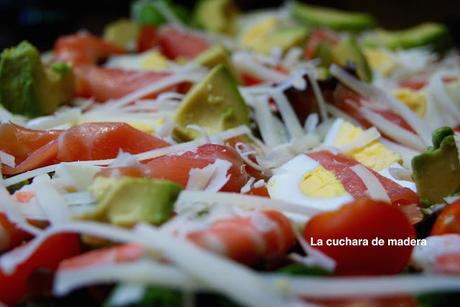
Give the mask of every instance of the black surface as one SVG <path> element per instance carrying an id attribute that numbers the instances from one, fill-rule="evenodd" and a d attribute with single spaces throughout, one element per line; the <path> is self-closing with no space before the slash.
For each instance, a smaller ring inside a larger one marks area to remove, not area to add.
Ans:
<path id="1" fill-rule="evenodd" d="M 0 49 L 16 44 L 23 39 L 27 39 L 44 51 L 51 48 L 55 40 L 59 35 L 74 32 L 80 29 L 86 29 L 97 34 L 101 32 L 105 24 L 112 20 L 129 15 L 130 0 L 96 0 L 90 1 L 86 0 L 74 1 L 50 0 L 0 0 Z M 374 15 L 382 26 L 393 29 L 401 28 L 413 25 L 423 21 L 436 21 L 446 23 L 450 29 L 455 41 L 458 47 L 460 40 L 460 11 L 458 1 L 442 0 L 319 0 L 305 2 L 340 8 L 347 10 L 356 10 L 368 12 Z M 247 10 L 264 7 L 281 5 L 284 1 L 274 0 L 236 0 L 242 9 Z M 195 1 L 178 0 L 177 2 L 192 7 Z"/>

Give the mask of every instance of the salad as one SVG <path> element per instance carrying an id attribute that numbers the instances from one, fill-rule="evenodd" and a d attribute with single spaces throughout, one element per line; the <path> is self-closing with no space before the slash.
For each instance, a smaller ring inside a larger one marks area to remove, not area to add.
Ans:
<path id="1" fill-rule="evenodd" d="M 439 23 L 425 23 L 395 32 L 380 28 L 372 16 L 292 2 L 275 9 L 242 13 L 231 0 L 200 0 L 192 11 L 167 0 L 137 0 L 132 3 L 131 18 L 111 22 L 100 37 L 84 30 L 57 38 L 52 51 L 41 53 L 27 40 L 2 51 L 0 58 L 0 155 L 2 178 L 0 186 L 0 303 L 7 306 L 69 306 L 76 305 L 140 306 L 456 306 L 460 301 L 460 54 L 452 46 L 447 28 Z"/>

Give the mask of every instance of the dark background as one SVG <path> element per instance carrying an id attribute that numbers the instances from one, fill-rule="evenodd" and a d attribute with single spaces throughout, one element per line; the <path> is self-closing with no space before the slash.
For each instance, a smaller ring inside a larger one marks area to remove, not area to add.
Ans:
<path id="1" fill-rule="evenodd" d="M 129 15 L 130 0 L 95 0 L 91 1 L 85 0 L 74 1 L 54 0 L 0 0 L 0 49 L 16 44 L 21 40 L 26 39 L 30 41 L 42 50 L 51 49 L 56 38 L 60 35 L 74 32 L 80 29 L 86 29 L 96 34 L 100 34 L 105 24 L 112 20 Z M 425 21 L 435 21 L 445 23 L 449 28 L 457 46 L 460 46 L 460 1 L 455 0 L 317 0 L 305 2 L 333 7 L 348 10 L 355 10 L 368 12 L 374 15 L 383 27 L 391 29 L 404 28 Z M 237 0 L 240 7 L 245 10 L 281 5 L 284 1 L 270 0 Z M 192 8 L 195 1 L 175 0 Z"/>

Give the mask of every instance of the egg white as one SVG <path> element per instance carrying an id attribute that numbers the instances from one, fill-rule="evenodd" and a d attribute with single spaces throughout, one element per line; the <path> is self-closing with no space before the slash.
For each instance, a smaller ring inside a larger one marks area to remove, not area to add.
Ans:
<path id="1" fill-rule="evenodd" d="M 337 197 L 324 198 L 314 197 L 310 197 L 304 194 L 300 189 L 300 185 L 303 181 L 305 174 L 313 170 L 320 165 L 318 162 L 312 159 L 305 154 L 301 154 L 290 160 L 274 171 L 274 174 L 268 182 L 267 187 L 271 198 L 281 200 L 287 201 L 301 205 L 324 210 L 333 210 L 338 208 L 342 205 L 353 200 L 353 197 L 349 194 Z"/>

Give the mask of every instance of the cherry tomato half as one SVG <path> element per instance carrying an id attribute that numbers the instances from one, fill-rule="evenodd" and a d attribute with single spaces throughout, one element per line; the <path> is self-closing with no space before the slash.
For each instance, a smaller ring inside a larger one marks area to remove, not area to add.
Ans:
<path id="1" fill-rule="evenodd" d="M 444 208 L 440 214 L 437 218 L 433 226 L 431 234 L 434 235 L 440 235 L 450 233 L 456 233 L 460 234 L 460 199 Z"/>
<path id="2" fill-rule="evenodd" d="M 343 206 L 335 211 L 322 213 L 315 216 L 307 223 L 304 232 L 306 240 L 336 261 L 336 273 L 340 275 L 370 275 L 393 274 L 399 273 L 408 263 L 413 248 L 411 245 L 393 246 L 388 245 L 388 239 L 398 239 L 415 238 L 415 231 L 409 220 L 400 209 L 383 202 L 366 199 L 361 199 Z M 351 239 L 362 239 L 361 243 L 357 244 L 345 242 L 346 238 Z M 372 241 L 376 238 L 383 239 L 384 245 L 373 245 Z M 319 240 L 322 240 L 322 245 L 319 245 Z M 365 241 L 369 242 L 366 246 Z M 345 245 L 341 245 L 344 241 Z"/>

